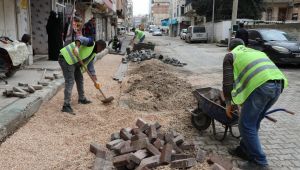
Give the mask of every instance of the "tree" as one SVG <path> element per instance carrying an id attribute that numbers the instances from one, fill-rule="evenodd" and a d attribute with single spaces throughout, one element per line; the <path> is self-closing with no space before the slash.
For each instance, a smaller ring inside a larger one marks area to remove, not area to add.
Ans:
<path id="1" fill-rule="evenodd" d="M 239 0 L 238 9 L 238 18 L 256 19 L 260 19 L 261 15 L 261 13 L 264 9 L 262 7 L 262 1 L 264 0 Z M 231 19 L 232 7 L 233 0 L 215 0 L 215 20 L 222 20 Z M 212 9 L 213 1 L 211 0 L 192 0 L 192 5 L 198 15 L 207 17 L 207 21 L 211 21 L 212 17 Z"/>

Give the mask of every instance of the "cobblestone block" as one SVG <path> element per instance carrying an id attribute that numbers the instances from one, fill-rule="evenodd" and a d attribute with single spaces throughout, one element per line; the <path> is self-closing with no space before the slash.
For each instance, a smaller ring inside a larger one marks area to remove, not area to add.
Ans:
<path id="1" fill-rule="evenodd" d="M 149 139 L 147 138 L 143 138 L 138 140 L 132 141 L 131 142 L 131 146 L 132 146 L 134 150 L 138 150 L 142 149 L 147 148 L 147 146 L 149 143 Z"/>
<path id="2" fill-rule="evenodd" d="M 111 141 L 118 139 L 120 139 L 120 133 L 118 132 L 111 134 Z"/>
<path id="3" fill-rule="evenodd" d="M 128 130 L 123 128 L 123 129 L 120 130 L 120 138 L 126 141 L 126 140 L 130 140 L 132 136 L 132 133 L 131 135 L 129 130 L 128 132 Z"/>
<path id="4" fill-rule="evenodd" d="M 109 149 L 113 149 L 111 148 L 119 143 L 125 141 L 121 139 L 117 139 L 117 140 L 112 141 L 106 144 L 106 147 Z"/>
<path id="5" fill-rule="evenodd" d="M 114 157 L 113 160 L 113 165 L 116 167 L 120 167 L 125 166 L 130 163 L 129 160 L 131 159 L 129 159 L 131 155 L 130 153 L 128 154 L 126 154 Z"/>
<path id="6" fill-rule="evenodd" d="M 186 169 L 191 167 L 195 165 L 196 163 L 196 162 L 195 158 L 187 158 L 189 159 L 185 159 L 173 161 L 171 163 L 171 168 Z"/>
<path id="7" fill-rule="evenodd" d="M 153 156 L 148 158 L 143 159 L 140 164 L 136 169 L 137 170 L 144 170 L 142 169 L 146 167 L 149 168 L 153 168 L 159 165 L 159 160 L 160 156 L 159 155 L 155 155 L 157 156 Z"/>
<path id="8" fill-rule="evenodd" d="M 148 143 L 147 148 L 147 149 L 151 154 L 155 156 L 156 155 L 160 155 L 161 154 L 159 150 L 153 145 L 150 143 Z"/>
<path id="9" fill-rule="evenodd" d="M 143 119 L 139 118 L 136 122 L 136 126 L 140 128 L 139 129 L 143 132 L 146 131 L 149 127 L 149 126 Z"/>
<path id="10" fill-rule="evenodd" d="M 171 161 L 172 152 L 173 146 L 170 144 L 168 143 L 165 145 L 164 146 L 161 153 L 160 159 L 160 163 L 164 165 L 166 165 L 170 163 Z"/>
<path id="11" fill-rule="evenodd" d="M 146 157 L 147 157 L 148 153 L 147 154 L 147 150 L 139 150 L 137 151 L 131 155 L 130 160 L 136 163 L 136 164 L 140 164 L 142 160 Z"/>

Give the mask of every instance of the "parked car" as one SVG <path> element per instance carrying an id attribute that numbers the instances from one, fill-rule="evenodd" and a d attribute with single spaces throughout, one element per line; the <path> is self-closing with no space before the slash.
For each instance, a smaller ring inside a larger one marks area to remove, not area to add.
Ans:
<path id="1" fill-rule="evenodd" d="M 152 34 L 154 36 L 162 36 L 162 33 L 160 29 L 155 29 Z"/>
<path id="2" fill-rule="evenodd" d="M 180 35 L 179 35 L 181 39 L 185 40 L 187 31 L 187 29 L 183 29 L 180 31 Z"/>
<path id="3" fill-rule="evenodd" d="M 208 39 L 208 34 L 207 34 L 205 26 L 189 26 L 187 30 L 185 41 L 190 43 L 193 42 L 203 42 L 207 43 Z"/>
<path id="4" fill-rule="evenodd" d="M 297 40 L 291 37 L 285 32 L 280 30 L 272 29 L 250 29 L 249 31 L 248 29 L 249 35 L 249 42 L 248 47 L 262 51 L 266 53 L 274 63 L 279 64 L 300 64 L 300 41 L 295 41 Z"/>

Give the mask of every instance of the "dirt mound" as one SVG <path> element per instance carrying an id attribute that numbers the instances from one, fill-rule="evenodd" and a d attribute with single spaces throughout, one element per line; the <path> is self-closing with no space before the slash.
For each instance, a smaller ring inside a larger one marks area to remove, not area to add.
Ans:
<path id="1" fill-rule="evenodd" d="M 129 86 L 126 91 L 129 95 L 129 98 L 127 104 L 131 109 L 146 111 L 178 110 L 186 108 L 195 104 L 195 100 L 191 92 L 193 90 L 191 85 L 185 81 L 179 78 L 173 73 L 171 68 L 165 64 L 154 60 L 150 60 L 143 63 L 139 66 L 130 72 L 131 76 L 128 81 Z"/>

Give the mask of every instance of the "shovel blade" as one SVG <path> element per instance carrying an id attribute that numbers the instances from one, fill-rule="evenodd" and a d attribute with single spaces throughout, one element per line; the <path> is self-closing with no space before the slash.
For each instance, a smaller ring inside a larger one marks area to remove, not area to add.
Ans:
<path id="1" fill-rule="evenodd" d="M 114 99 L 114 97 L 112 96 L 109 97 L 102 100 L 100 101 L 103 103 L 109 103 L 113 101 Z"/>

